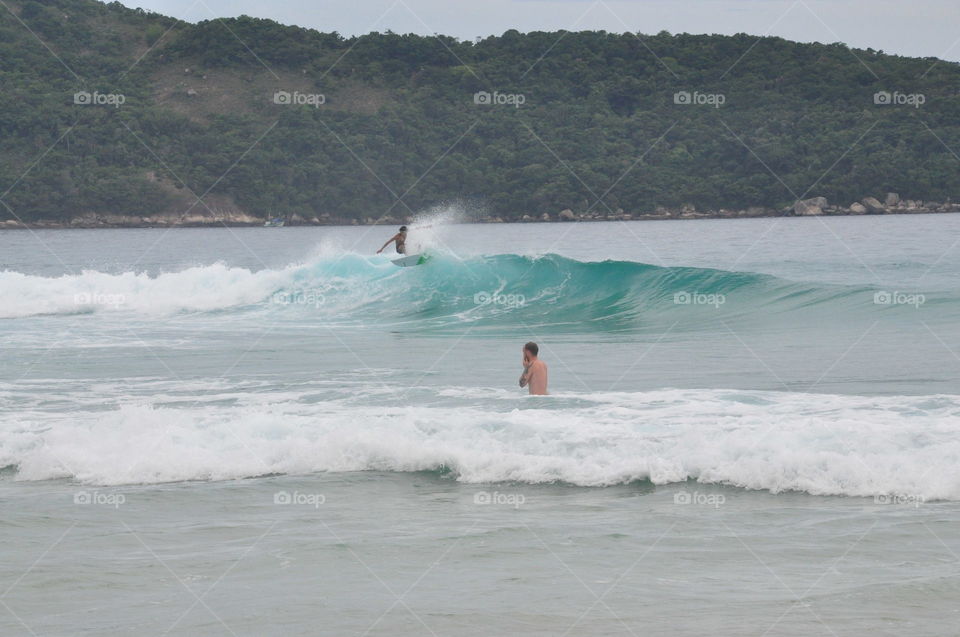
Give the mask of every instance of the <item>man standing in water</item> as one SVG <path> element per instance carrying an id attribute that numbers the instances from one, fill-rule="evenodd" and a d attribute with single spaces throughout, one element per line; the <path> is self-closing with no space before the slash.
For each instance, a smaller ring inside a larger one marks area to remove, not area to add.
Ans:
<path id="1" fill-rule="evenodd" d="M 539 346 L 533 342 L 527 342 L 523 348 L 523 366 L 524 370 L 519 380 L 520 387 L 529 386 L 529 395 L 547 395 L 547 391 L 548 373 L 546 364 L 538 358 Z"/>
<path id="2" fill-rule="evenodd" d="M 406 254 L 405 245 L 407 234 L 407 226 L 400 226 L 399 232 L 384 244 L 376 253 L 379 254 L 391 243 L 396 242 L 396 250 L 398 254 Z"/>

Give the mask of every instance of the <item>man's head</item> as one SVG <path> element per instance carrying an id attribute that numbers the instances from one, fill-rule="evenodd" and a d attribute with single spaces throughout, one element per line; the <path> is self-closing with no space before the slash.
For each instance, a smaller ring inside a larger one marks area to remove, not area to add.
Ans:
<path id="1" fill-rule="evenodd" d="M 534 342 L 529 342 L 524 345 L 524 351 L 530 354 L 531 357 L 536 358 L 538 355 L 539 349 L 538 345 Z"/>
<path id="2" fill-rule="evenodd" d="M 407 226 L 404 225 L 399 228 L 399 232 L 402 233 L 406 233 L 407 231 Z"/>

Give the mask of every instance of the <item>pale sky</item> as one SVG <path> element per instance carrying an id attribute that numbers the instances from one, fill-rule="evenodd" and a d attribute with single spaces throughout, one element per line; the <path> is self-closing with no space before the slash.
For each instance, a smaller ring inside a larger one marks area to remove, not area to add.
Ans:
<path id="1" fill-rule="evenodd" d="M 662 30 L 673 32 L 772 35 L 803 42 L 843 42 L 855 48 L 871 48 L 895 54 L 960 61 L 960 0 L 121 0 L 126 6 L 139 7 L 193 22 L 216 17 L 231 17 L 245 14 L 349 36 L 388 29 L 398 33 L 443 34 L 465 39 L 500 34 L 512 27 L 521 31 L 541 31 L 602 29 L 613 32 L 636 31 L 652 35 Z"/>

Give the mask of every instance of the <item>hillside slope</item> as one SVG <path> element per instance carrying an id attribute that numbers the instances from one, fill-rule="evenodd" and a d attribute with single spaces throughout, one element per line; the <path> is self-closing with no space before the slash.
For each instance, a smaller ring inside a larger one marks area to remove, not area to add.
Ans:
<path id="1" fill-rule="evenodd" d="M 589 32 L 505 34 L 475 42 L 387 33 L 348 38 L 246 17 L 193 24 L 91 0 L 8 1 L 0 13 L 0 199 L 0 219 L 67 221 L 87 215 L 295 215 L 332 219 L 401 218 L 425 207 L 456 200 L 505 219 L 572 209 L 574 213 L 651 212 L 659 206 L 695 205 L 702 209 L 790 206 L 800 197 L 820 195 L 842 204 L 894 190 L 908 199 L 945 201 L 960 193 L 960 64 L 849 49 L 842 45 L 799 44 L 775 38 Z"/>

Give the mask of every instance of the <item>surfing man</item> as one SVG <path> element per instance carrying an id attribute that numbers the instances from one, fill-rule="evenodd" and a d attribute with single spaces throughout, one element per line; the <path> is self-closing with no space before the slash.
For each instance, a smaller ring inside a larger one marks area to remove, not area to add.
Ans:
<path id="1" fill-rule="evenodd" d="M 379 254 L 391 243 L 396 242 L 396 250 L 398 254 L 406 254 L 405 244 L 407 235 L 407 226 L 400 226 L 399 232 L 386 242 L 376 253 Z"/>
<path id="2" fill-rule="evenodd" d="M 520 388 L 529 387 L 529 395 L 547 395 L 547 391 L 548 373 L 546 364 L 538 358 L 539 346 L 533 342 L 527 342 L 523 348 L 523 366 L 524 370 L 520 377 L 519 382 Z"/>

